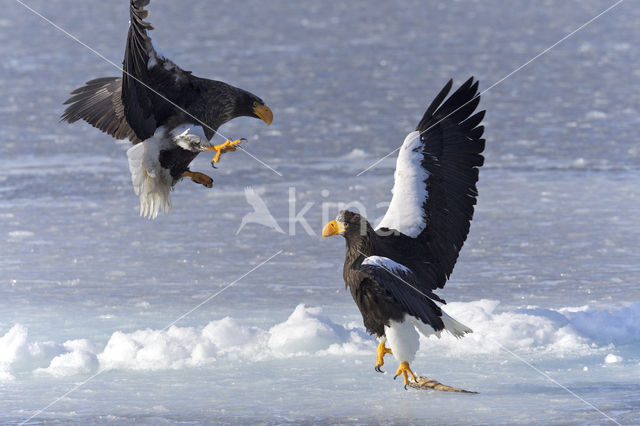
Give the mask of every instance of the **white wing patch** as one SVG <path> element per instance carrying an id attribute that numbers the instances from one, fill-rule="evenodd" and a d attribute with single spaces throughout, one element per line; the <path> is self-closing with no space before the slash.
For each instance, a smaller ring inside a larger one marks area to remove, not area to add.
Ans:
<path id="1" fill-rule="evenodd" d="M 394 185 L 392 191 L 393 196 L 387 212 L 376 229 L 384 227 L 397 230 L 410 237 L 415 238 L 424 230 L 427 224 L 424 209 L 424 204 L 428 197 L 426 182 L 429 176 L 428 171 L 422 167 L 423 154 L 422 150 L 423 146 L 418 130 L 408 134 L 401 147 L 398 155 L 394 177 Z"/>
<path id="2" fill-rule="evenodd" d="M 394 261 L 386 257 L 378 256 L 370 256 L 363 259 L 362 265 L 370 265 L 382 267 L 387 270 L 394 273 L 398 273 L 402 272 L 405 273 L 409 273 L 410 269 L 405 266 Z"/>
<path id="3" fill-rule="evenodd" d="M 153 137 L 135 145 L 127 150 L 127 154 L 133 187 L 135 194 L 139 196 L 140 202 L 140 215 L 152 219 L 156 218 L 160 210 L 166 213 L 171 208 L 170 192 L 174 182 L 169 170 L 162 168 L 159 161 L 159 155 L 162 144 L 166 143 L 164 139 L 164 128 L 159 128 Z"/>
<path id="4" fill-rule="evenodd" d="M 147 45 L 147 49 L 149 53 L 149 59 L 147 65 L 147 69 L 151 69 L 157 65 L 159 60 L 168 60 L 160 48 L 156 46 L 151 37 L 147 35 L 150 41 L 150 45 L 151 46 Z"/>

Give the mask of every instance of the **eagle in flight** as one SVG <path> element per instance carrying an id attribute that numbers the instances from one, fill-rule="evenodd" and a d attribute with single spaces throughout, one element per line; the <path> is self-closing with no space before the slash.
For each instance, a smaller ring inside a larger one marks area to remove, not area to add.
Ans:
<path id="1" fill-rule="evenodd" d="M 218 162 L 222 153 L 234 151 L 243 139 L 213 145 L 210 141 L 221 125 L 237 117 L 246 116 L 262 119 L 268 125 L 273 121 L 273 113 L 257 95 L 222 82 L 197 77 L 179 67 L 164 55 L 153 43 L 149 33 L 153 28 L 145 19 L 149 13 L 145 8 L 151 0 L 130 0 L 130 20 L 124 57 L 122 77 L 105 77 L 88 81 L 86 85 L 71 92 L 73 96 L 64 103 L 69 105 L 60 118 L 71 123 L 81 119 L 117 139 L 128 138 L 134 145 L 127 152 L 134 191 L 140 200 L 140 215 L 154 219 L 160 210 L 167 212 L 170 207 L 170 192 L 176 183 L 185 177 L 210 188 L 213 180 L 207 175 L 189 170 L 189 164 L 201 151 L 214 151 L 212 165 Z"/>
<path id="2" fill-rule="evenodd" d="M 478 84 L 472 77 L 447 98 L 453 82 L 449 81 L 432 102 L 415 130 L 407 135 L 399 151 L 394 177 L 391 202 L 385 215 L 375 230 L 362 215 L 349 211 L 340 211 L 336 219 L 324 226 L 323 237 L 342 235 L 346 241 L 346 257 L 343 270 L 344 281 L 361 313 L 367 330 L 379 338 L 375 370 L 381 373 L 385 354 L 393 354 L 399 363 L 395 377 L 402 375 L 406 388 L 409 375 L 415 383 L 416 378 L 409 365 L 419 348 L 419 334 L 440 336 L 443 329 L 458 338 L 473 331 L 446 314 L 436 302 L 446 304 L 444 300 L 433 293 L 435 289 L 443 288 L 453 269 L 469 230 L 476 202 L 478 173 L 484 159 L 481 154 L 485 146 L 482 122 L 485 111 L 474 113 L 479 103 Z"/>

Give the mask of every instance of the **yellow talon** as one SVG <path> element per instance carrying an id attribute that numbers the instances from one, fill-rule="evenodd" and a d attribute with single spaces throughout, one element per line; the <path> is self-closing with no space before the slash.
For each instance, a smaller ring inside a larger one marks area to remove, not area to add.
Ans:
<path id="1" fill-rule="evenodd" d="M 404 383 L 405 387 L 406 388 L 408 384 L 408 377 L 407 373 L 409 373 L 411 376 L 414 382 L 418 382 L 414 374 L 410 368 L 408 362 L 401 362 L 399 365 L 398 369 L 394 378 L 395 379 L 400 375 L 402 375 L 404 379 Z"/>
<path id="2" fill-rule="evenodd" d="M 182 174 L 183 179 L 185 177 L 191 178 L 194 182 L 201 184 L 207 188 L 211 188 L 213 183 L 213 179 L 210 177 L 202 173 L 198 172 L 187 171 Z"/>
<path id="3" fill-rule="evenodd" d="M 380 342 L 377 349 L 376 360 L 377 360 L 375 370 L 382 373 L 383 372 L 380 367 L 384 366 L 384 356 L 387 354 L 392 354 L 392 350 L 385 347 L 385 342 Z"/>
<path id="4" fill-rule="evenodd" d="M 245 139 L 237 139 L 239 140 L 231 141 L 227 140 L 221 144 L 211 146 L 206 148 L 207 150 L 216 151 L 216 153 L 212 161 L 214 163 L 218 163 L 222 154 L 228 152 L 232 152 L 236 150 L 236 146 L 240 144 Z"/>

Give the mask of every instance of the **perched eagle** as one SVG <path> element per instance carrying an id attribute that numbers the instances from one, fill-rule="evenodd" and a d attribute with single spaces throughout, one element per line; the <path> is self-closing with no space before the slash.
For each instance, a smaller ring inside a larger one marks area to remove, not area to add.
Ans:
<path id="1" fill-rule="evenodd" d="M 426 336 L 435 334 L 439 337 L 442 330 L 446 330 L 458 338 L 473 331 L 446 314 L 434 301 L 446 303 L 432 292 L 444 286 L 454 267 L 460 250 L 467 236 L 476 203 L 478 172 L 484 161 L 482 154 L 485 144 L 481 123 L 485 110 L 472 115 L 479 103 L 478 84 L 471 77 L 445 101 L 453 82 L 449 81 L 429 106 L 414 132 L 409 133 L 402 144 L 397 159 L 391 203 L 379 226 L 374 230 L 368 221 L 359 214 L 349 211 L 341 211 L 335 220 L 328 223 L 323 230 L 323 237 L 339 234 L 346 238 L 346 257 L 343 272 L 344 280 L 361 312 L 367 330 L 378 337 L 377 361 L 375 369 L 380 372 L 384 355 L 392 353 L 400 364 L 394 378 L 403 375 L 405 387 L 408 383 L 408 374 L 415 381 L 415 377 L 409 366 L 419 348 L 419 332 Z"/>
<path id="2" fill-rule="evenodd" d="M 119 140 L 127 138 L 135 145 L 127 151 L 134 192 L 140 197 L 140 215 L 155 219 L 160 209 L 166 212 L 170 207 L 170 191 L 179 180 L 186 177 L 207 187 L 212 187 L 212 179 L 207 175 L 189 170 L 189 165 L 199 153 L 206 150 L 215 151 L 212 164 L 218 162 L 222 153 L 235 150 L 241 140 L 229 141 L 216 145 L 208 143 L 220 126 L 236 117 L 245 116 L 259 118 L 268 124 L 272 122 L 273 114 L 260 98 L 246 91 L 221 82 L 197 77 L 179 67 L 156 48 L 147 32 L 154 28 L 143 20 L 149 13 L 144 8 L 150 0 L 130 0 L 130 21 L 123 64 L 123 77 L 107 77 L 88 81 L 86 85 L 71 92 L 73 96 L 64 103 L 70 105 L 60 118 L 71 123 L 82 119 Z"/>

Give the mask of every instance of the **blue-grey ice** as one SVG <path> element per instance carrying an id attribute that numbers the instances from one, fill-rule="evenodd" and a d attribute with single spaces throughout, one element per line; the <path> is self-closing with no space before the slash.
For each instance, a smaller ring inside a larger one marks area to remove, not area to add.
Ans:
<path id="1" fill-rule="evenodd" d="M 461 341 L 451 337 L 423 339 L 413 370 L 447 384 L 481 392 L 469 395 L 403 389 L 391 376 L 374 373 L 376 341 L 364 331 L 360 315 L 342 281 L 343 241 L 320 239 L 321 226 L 341 209 L 340 200 L 361 205 L 373 222 L 381 220 L 390 200 L 395 156 L 391 156 L 358 177 L 359 173 L 396 148 L 414 127 L 432 98 L 451 76 L 458 85 L 474 74 L 483 91 L 614 3 L 603 0 L 518 3 L 494 0 L 445 2 L 283 1 L 151 1 L 154 43 L 185 69 L 260 93 L 276 116 L 269 128 L 256 120 L 239 119 L 220 128 L 224 136 L 249 138 L 244 148 L 283 176 L 240 151 L 226 155 L 218 170 L 211 170 L 207 157 L 193 165 L 215 178 L 212 190 L 185 181 L 172 192 L 173 208 L 152 222 L 139 217 L 139 202 L 131 187 L 125 145 L 81 122 L 71 126 L 57 122 L 68 92 L 92 77 L 118 75 L 118 70 L 20 5 L 8 0 L 0 17 L 0 243 L 0 424 L 23 421 L 96 373 L 100 374 L 34 418 L 33 422 L 122 423 L 406 423 L 611 424 L 609 419 L 541 374 L 546 374 L 623 425 L 640 423 L 640 150 L 637 137 L 640 124 L 640 9 L 625 1 L 481 96 L 487 142 L 475 218 L 452 278 L 438 294 L 448 301 L 447 313 L 475 330 Z M 121 64 L 127 27 L 127 3 L 30 0 L 28 4 L 115 63 Z M 273 218 L 259 223 L 241 220 L 254 211 L 245 194 L 258 195 Z M 183 315 L 225 288 L 193 312 Z"/>

